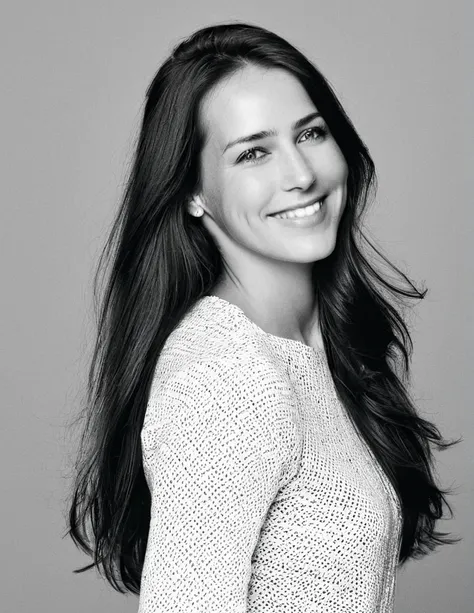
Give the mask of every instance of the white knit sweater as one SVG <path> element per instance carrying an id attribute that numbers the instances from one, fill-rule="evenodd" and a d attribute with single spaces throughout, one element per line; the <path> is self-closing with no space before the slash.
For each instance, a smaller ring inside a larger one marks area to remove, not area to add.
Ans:
<path id="1" fill-rule="evenodd" d="M 152 498 L 150 530 L 142 576 L 138 613 L 392 613 L 401 530 L 400 506 L 392 487 L 368 447 L 358 435 L 336 393 L 324 350 L 313 349 L 301 342 L 268 334 L 250 320 L 239 307 L 212 295 L 198 301 L 168 338 L 157 364 L 141 435 L 144 469 Z"/>

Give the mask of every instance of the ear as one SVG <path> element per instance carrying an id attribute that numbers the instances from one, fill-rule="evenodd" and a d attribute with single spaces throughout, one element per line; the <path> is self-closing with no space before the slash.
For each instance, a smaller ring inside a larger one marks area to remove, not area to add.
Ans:
<path id="1" fill-rule="evenodd" d="M 191 200 L 191 203 L 195 206 L 199 206 L 203 207 L 203 199 L 201 194 L 199 193 L 195 194 L 194 194 Z"/>

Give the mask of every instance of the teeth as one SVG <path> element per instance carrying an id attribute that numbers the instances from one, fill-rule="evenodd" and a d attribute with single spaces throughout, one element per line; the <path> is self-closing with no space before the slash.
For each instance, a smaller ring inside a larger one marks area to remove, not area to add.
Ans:
<path id="1" fill-rule="evenodd" d="M 315 213 L 321 208 L 322 203 L 323 202 L 319 201 L 316 203 L 308 206 L 283 213 L 274 215 L 279 218 L 297 218 L 309 216 Z"/>

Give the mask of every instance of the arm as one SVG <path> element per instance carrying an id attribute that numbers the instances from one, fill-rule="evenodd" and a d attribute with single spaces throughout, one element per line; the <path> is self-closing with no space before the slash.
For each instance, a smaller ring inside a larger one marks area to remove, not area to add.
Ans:
<path id="1" fill-rule="evenodd" d="M 141 584 L 139 613 L 244 613 L 247 609 L 247 588 L 251 574 L 251 558 L 269 507 L 281 486 L 290 479 L 296 469 L 299 445 L 296 412 L 290 391 L 276 374 L 255 374 L 255 367 L 210 362 L 194 364 L 174 374 L 162 388 L 152 388 L 142 433 L 144 468 L 152 499 L 150 529 Z"/>

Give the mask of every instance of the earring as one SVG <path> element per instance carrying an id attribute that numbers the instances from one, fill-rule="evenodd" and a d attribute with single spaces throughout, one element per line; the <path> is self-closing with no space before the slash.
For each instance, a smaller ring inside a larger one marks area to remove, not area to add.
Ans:
<path id="1" fill-rule="evenodd" d="M 200 217 L 202 216 L 204 212 L 202 208 L 199 206 L 197 206 L 191 214 L 195 216 L 196 217 Z"/>

